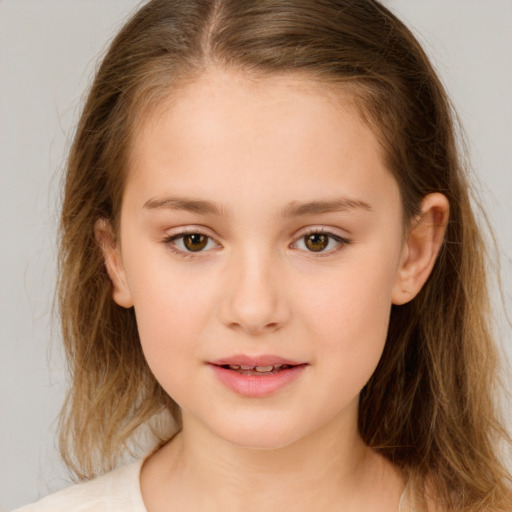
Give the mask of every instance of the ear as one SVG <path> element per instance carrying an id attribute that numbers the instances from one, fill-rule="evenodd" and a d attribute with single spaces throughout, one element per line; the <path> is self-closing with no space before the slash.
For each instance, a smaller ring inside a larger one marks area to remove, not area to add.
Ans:
<path id="1" fill-rule="evenodd" d="M 115 302 L 122 307 L 129 308 L 133 306 L 133 302 L 128 285 L 119 247 L 111 223 L 104 218 L 99 218 L 95 224 L 95 238 L 103 254 L 106 269 L 112 283 L 113 289 L 112 295 Z"/>
<path id="2" fill-rule="evenodd" d="M 405 304 L 411 300 L 418 294 L 431 272 L 443 242 L 449 215 L 449 203 L 447 198 L 438 192 L 426 195 L 421 204 L 421 212 L 412 222 L 403 248 L 400 265 L 392 294 L 392 303 L 398 305 Z"/>

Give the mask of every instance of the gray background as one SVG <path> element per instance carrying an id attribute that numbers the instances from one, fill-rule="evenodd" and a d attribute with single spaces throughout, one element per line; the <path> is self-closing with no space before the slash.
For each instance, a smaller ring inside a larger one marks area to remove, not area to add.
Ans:
<path id="1" fill-rule="evenodd" d="M 55 450 L 55 420 L 63 397 L 65 374 L 60 352 L 58 325 L 51 313 L 55 275 L 55 228 L 58 215 L 59 189 L 64 159 L 86 86 L 105 45 L 139 1 L 134 0 L 0 0 L 0 384 L 0 510 L 8 510 L 66 485 L 67 477 Z M 501 260 L 506 308 L 512 312 L 512 231 L 510 227 L 512 208 L 512 3 L 508 0 L 389 0 L 385 3 L 398 13 L 419 36 L 453 98 L 468 135 L 471 157 L 479 182 L 478 186 L 495 230 Z M 504 308 L 496 301 L 495 309 L 502 343 L 508 356 L 512 356 L 511 329 L 503 314 Z"/>

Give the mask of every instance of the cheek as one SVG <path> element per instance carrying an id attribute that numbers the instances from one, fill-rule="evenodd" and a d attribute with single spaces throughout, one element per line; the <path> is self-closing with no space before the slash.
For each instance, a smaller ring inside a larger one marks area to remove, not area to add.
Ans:
<path id="1" fill-rule="evenodd" d="M 319 363 L 322 367 L 333 369 L 328 373 L 338 385 L 340 378 L 348 388 L 359 392 L 370 377 L 379 361 L 386 341 L 391 305 L 391 294 L 396 268 L 394 264 L 386 265 L 360 259 L 357 265 L 348 265 L 336 278 L 324 283 L 323 293 L 315 293 L 304 307 L 310 313 L 303 316 L 308 319 L 308 332 L 317 339 Z"/>
<path id="2" fill-rule="evenodd" d="M 177 267 L 169 264 L 168 255 L 153 250 L 153 256 L 149 247 L 143 254 L 132 252 L 134 256 L 126 265 L 129 284 L 134 303 L 134 307 L 141 344 L 147 361 L 155 376 L 170 394 L 175 379 L 186 379 L 186 363 L 192 358 L 200 358 L 200 341 L 211 313 L 210 308 L 214 302 L 211 298 L 215 290 L 213 284 L 204 279 L 198 281 L 186 265 Z"/>
<path id="3" fill-rule="evenodd" d="M 173 282 L 171 287 L 165 287 L 165 292 L 159 287 L 153 288 L 149 286 L 144 290 L 144 296 L 140 295 L 135 297 L 135 311 L 142 350 L 150 369 L 154 376 L 169 396 L 179 404 L 187 404 L 195 396 L 194 391 L 197 387 L 183 385 L 184 382 L 189 382 L 191 373 L 191 361 L 201 361 L 202 352 L 199 341 L 205 324 L 206 308 L 202 302 L 192 299 L 195 294 L 189 295 L 179 292 L 180 283 Z M 203 393 L 208 390 L 198 390 Z"/>

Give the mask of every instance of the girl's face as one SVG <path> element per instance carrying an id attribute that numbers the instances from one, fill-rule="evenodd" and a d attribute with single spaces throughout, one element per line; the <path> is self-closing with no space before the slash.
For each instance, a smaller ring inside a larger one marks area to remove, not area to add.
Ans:
<path id="1" fill-rule="evenodd" d="M 399 287 L 399 269 L 406 250 L 402 240 L 402 212 L 398 186 L 384 164 L 382 151 L 372 131 L 362 122 L 346 97 L 332 94 L 298 77 L 275 77 L 255 82 L 240 74 L 212 71 L 181 92 L 177 100 L 148 119 L 134 143 L 132 164 L 124 193 L 120 224 L 120 242 L 106 262 L 114 284 L 114 300 L 126 307 L 134 306 L 143 350 L 155 378 L 182 409 L 184 429 L 192 425 L 238 445 L 263 448 L 282 448 L 323 427 L 356 428 L 358 395 L 374 371 L 384 347 L 391 305 Z M 236 366 L 265 367 L 289 363 L 293 368 L 244 370 Z"/>

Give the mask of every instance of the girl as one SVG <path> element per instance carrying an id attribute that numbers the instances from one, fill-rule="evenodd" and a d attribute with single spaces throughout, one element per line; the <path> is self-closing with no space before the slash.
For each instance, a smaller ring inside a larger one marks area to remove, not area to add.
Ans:
<path id="1" fill-rule="evenodd" d="M 148 428 L 160 438 L 156 447 L 140 461 L 65 490 L 21 510 L 124 510 L 142 511 L 280 510 L 292 506 L 299 511 L 511 511 L 510 478 L 498 454 L 507 435 L 497 418 L 493 398 L 497 383 L 496 354 L 488 327 L 483 245 L 469 202 L 468 186 L 458 153 L 449 101 L 425 54 L 407 28 L 377 1 L 152 0 L 139 10 L 117 36 L 98 71 L 83 112 L 69 158 L 62 215 L 60 301 L 64 339 L 73 381 L 61 419 L 61 451 L 80 481 L 114 469 L 122 454 L 133 448 Z M 167 426 L 157 434 L 157 419 Z"/>

